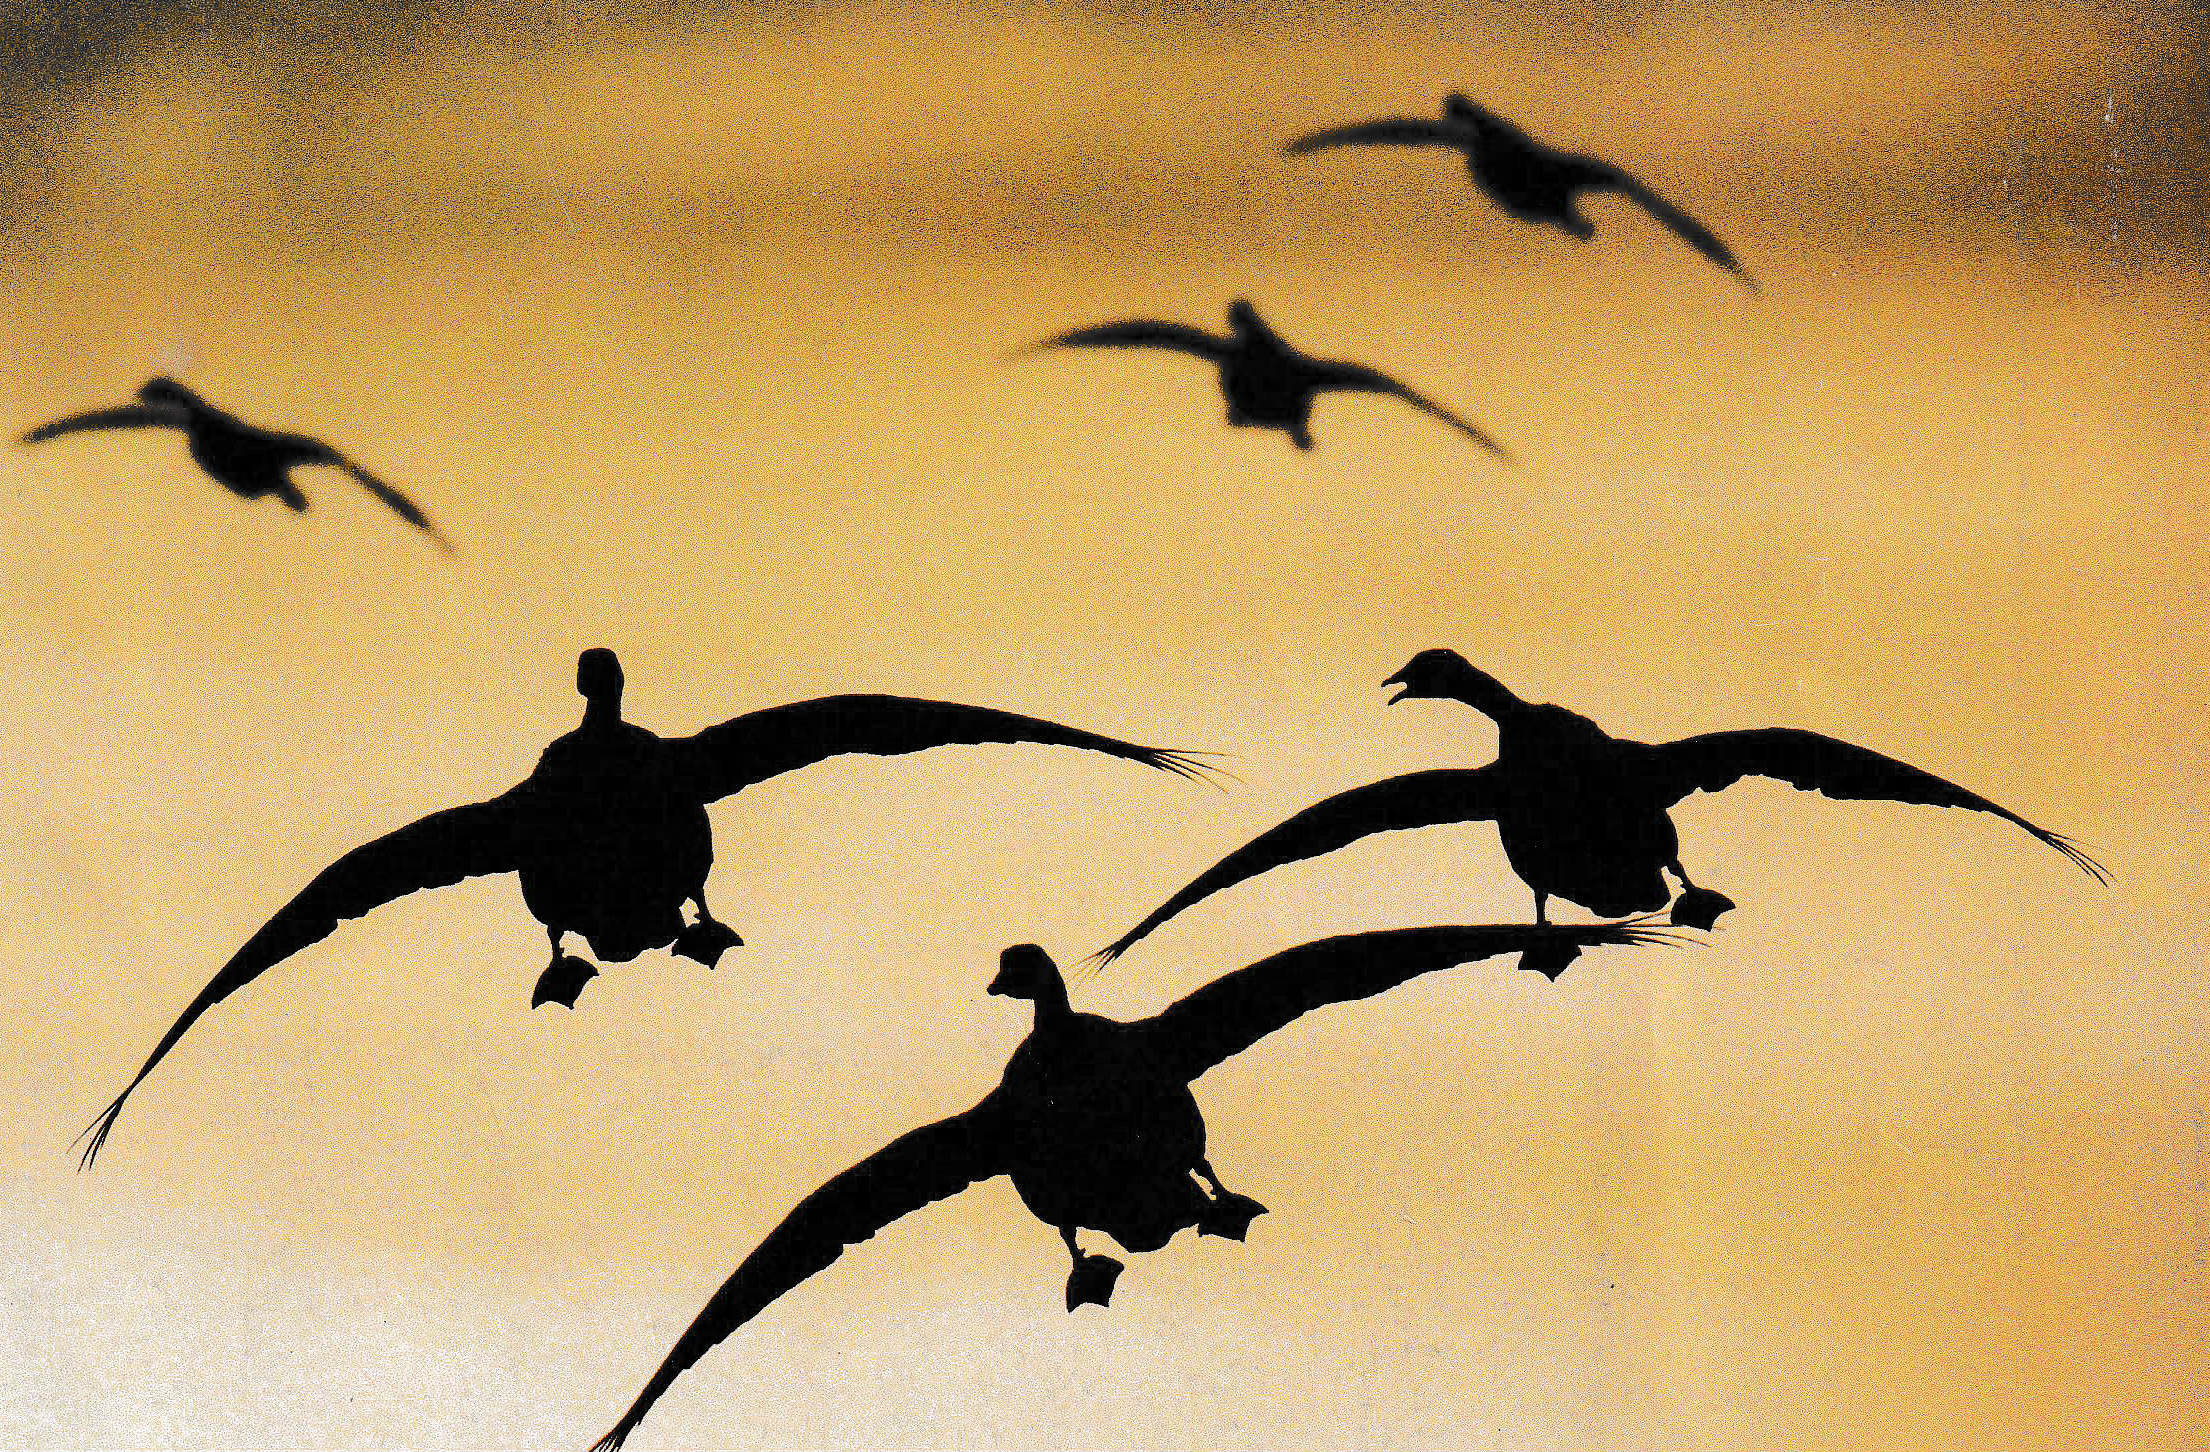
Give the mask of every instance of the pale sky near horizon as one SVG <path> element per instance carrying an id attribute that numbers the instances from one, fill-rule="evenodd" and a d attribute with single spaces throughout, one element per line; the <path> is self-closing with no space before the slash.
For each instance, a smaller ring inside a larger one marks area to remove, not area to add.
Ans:
<path id="1" fill-rule="evenodd" d="M 115 73 L 64 134 L 40 208 L 6 232 L 0 401 L 14 431 L 172 372 L 253 419 L 323 434 L 419 498 L 461 547 L 447 560 L 338 477 L 306 476 L 310 513 L 242 504 L 195 475 L 174 438 L 115 434 L 2 451 L 4 660 L 18 723 L 0 778 L 1 1446 L 587 1447 L 742 1255 L 828 1174 L 988 1090 L 1026 1019 L 981 991 L 1007 942 L 1088 953 L 1234 844 L 1330 790 L 1493 753 L 1488 724 L 1442 702 L 1383 706 L 1382 678 L 1435 644 L 1640 740 L 1767 723 L 1815 728 L 1903 757 L 2086 842 L 2117 875 L 2108 892 L 1998 820 L 1744 786 L 1680 809 L 1687 865 L 1742 906 L 1694 949 L 1591 954 L 1555 985 L 1484 964 L 1310 1018 L 1200 1082 L 1222 1176 L 1272 1207 L 1244 1245 L 1188 1237 L 1131 1263 L 1109 1312 L 1063 1312 L 1064 1252 L 1000 1182 L 906 1220 L 770 1310 L 677 1383 L 633 1447 L 2181 1448 L 2209 1446 L 2206 1345 L 2203 477 L 2209 303 L 2195 203 L 2169 186 L 2178 9 L 2059 3 L 2001 15 L 1891 7 L 1682 7 L 1594 42 L 1519 11 L 1339 10 L 1324 23 L 899 7 L 446 46 L 373 66 L 184 40 Z M 713 973 L 662 953 L 610 968 L 571 1015 L 525 1007 L 544 945 L 511 880 L 474 881 L 353 922 L 208 1015 L 133 1100 L 97 1170 L 78 1176 L 66 1147 L 234 947 L 339 852 L 427 811 L 504 789 L 578 716 L 572 659 L 594 643 L 623 653 L 631 718 L 671 735 L 774 702 L 852 689 L 957 698 L 1234 757 L 1225 793 L 1100 758 L 1005 748 L 830 763 L 717 806 L 716 908 L 748 941 Z M 1080 992 L 1079 1007 L 1132 1017 L 1272 950 L 1338 931 L 1528 915 L 1491 829 L 1393 835 L 1247 885 L 1181 917 Z M 1630 167 L 1727 236 L 1766 286 L 1756 299 L 1616 201 L 1589 245 L 1508 224 L 1434 154 L 1275 155 L 1298 129 L 1431 106 L 1451 87 Z M 1246 294 L 1294 341 L 1389 368 L 1513 445 L 1518 471 L 1382 400 L 1323 401 L 1314 452 L 1221 424 L 1218 392 L 1187 359 L 1005 353 L 1071 324 L 1146 313 L 1208 325 Z"/>

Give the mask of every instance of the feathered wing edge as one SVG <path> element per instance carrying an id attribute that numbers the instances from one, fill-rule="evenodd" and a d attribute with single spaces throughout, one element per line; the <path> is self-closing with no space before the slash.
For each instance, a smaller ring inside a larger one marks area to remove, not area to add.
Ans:
<path id="1" fill-rule="evenodd" d="M 1683 936 L 1638 922 L 1579 925 L 1550 924 L 1418 927 L 1338 936 L 1301 945 L 1221 977 L 1144 1022 L 1143 1030 L 1156 1056 L 1193 1079 L 1317 1008 L 1374 996 L 1424 974 L 1515 952 L 1530 960 L 1521 964 L 1551 976 L 1586 948 L 1681 943 Z"/>
<path id="2" fill-rule="evenodd" d="M 1980 811 L 2006 820 L 2067 858 L 2084 873 L 2106 887 L 2112 880 L 2109 871 L 2074 839 L 2046 829 L 1983 796 L 1908 763 L 1834 737 L 1800 729 L 1779 727 L 1707 733 L 1645 748 L 1670 802 L 1697 791 L 1718 791 L 1746 776 L 1760 776 L 1841 800 L 1877 800 Z"/>
<path id="3" fill-rule="evenodd" d="M 1212 895 L 1272 869 L 1329 853 L 1375 833 L 1493 818 L 1497 803 L 1497 779 L 1491 768 L 1446 769 L 1413 773 L 1346 791 L 1303 810 L 1229 854 L 1140 921 L 1134 928 L 1087 960 L 1100 967 L 1108 965 L 1170 918 Z"/>
<path id="4" fill-rule="evenodd" d="M 681 743 L 687 778 L 702 801 L 713 801 L 772 777 L 841 755 L 898 755 L 946 746 L 1027 744 L 1069 747 L 1113 756 L 1196 781 L 1223 775 L 1204 752 L 1141 745 L 1018 713 L 948 702 L 883 695 L 853 694 L 816 699 L 752 712 L 698 732 Z"/>
<path id="5" fill-rule="evenodd" d="M 204 1014 L 271 968 L 333 932 L 338 923 L 413 892 L 448 885 L 470 876 L 515 870 L 519 864 L 519 821 L 511 797 L 439 812 L 348 852 L 316 877 L 242 946 L 175 1021 L 124 1089 L 78 1136 L 81 1169 L 92 1167 L 130 1096 Z"/>
<path id="6" fill-rule="evenodd" d="M 716 1345 L 791 1290 L 836 1261 L 848 1246 L 865 1241 L 905 1216 L 1002 1172 L 1004 1146 L 994 1098 L 987 1098 L 970 1110 L 906 1134 L 833 1178 L 802 1200 L 716 1291 L 615 1426 L 593 1446 L 592 1452 L 615 1452 L 674 1382 Z"/>

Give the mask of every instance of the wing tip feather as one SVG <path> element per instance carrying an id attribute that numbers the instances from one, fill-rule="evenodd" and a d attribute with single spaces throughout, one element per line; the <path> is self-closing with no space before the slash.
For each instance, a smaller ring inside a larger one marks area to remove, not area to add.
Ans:
<path id="1" fill-rule="evenodd" d="M 116 1121 L 132 1090 L 126 1089 L 113 1100 L 71 1143 L 71 1149 L 83 1144 L 78 1167 L 80 1172 L 89 1171 L 109 1137 Z"/>

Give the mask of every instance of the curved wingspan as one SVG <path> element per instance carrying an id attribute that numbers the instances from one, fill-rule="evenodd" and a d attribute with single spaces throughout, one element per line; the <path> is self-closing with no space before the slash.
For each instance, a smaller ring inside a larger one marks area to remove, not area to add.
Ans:
<path id="1" fill-rule="evenodd" d="M 1020 351 L 1025 354 L 1055 347 L 1155 347 L 1188 353 L 1217 363 L 1228 353 L 1232 341 L 1191 327 L 1163 321 L 1135 319 L 1119 321 L 1077 329 L 1036 343 Z"/>
<path id="2" fill-rule="evenodd" d="M 901 1218 L 1003 1171 L 1003 1137 L 996 1131 L 995 1100 L 987 1098 L 968 1112 L 910 1132 L 832 1179 L 801 1201 L 715 1293 L 617 1424 L 594 1447 L 592 1452 L 612 1452 L 622 1445 L 668 1388 L 707 1352 L 786 1293 L 836 1261 L 846 1247 L 867 1240 Z"/>
<path id="3" fill-rule="evenodd" d="M 1581 168 L 1584 185 L 1613 191 L 1637 204 L 1705 258 L 1735 275 L 1753 293 L 1761 293 L 1760 285 L 1731 250 L 1712 230 L 1628 173 L 1609 164 L 1582 157 Z"/>
<path id="4" fill-rule="evenodd" d="M 2108 885 L 2109 873 L 2070 839 L 2046 830 L 1981 796 L 1910 765 L 1865 748 L 1817 733 L 1783 727 L 1710 733 L 1647 748 L 1666 806 L 1696 791 L 1718 791 L 1746 776 L 1762 776 L 1842 800 L 1879 800 L 1968 809 L 1990 813 L 2011 822 L 2067 857 L 2094 879 Z"/>
<path id="5" fill-rule="evenodd" d="M 1394 397 L 1454 427 L 1505 463 L 1514 463 L 1511 455 L 1500 443 L 1467 420 L 1380 371 L 1357 364 L 1328 360 L 1315 360 L 1312 365 L 1316 383 L 1324 389 L 1376 393 Z"/>
<path id="6" fill-rule="evenodd" d="M 1493 818 L 1499 803 L 1499 780 L 1492 768 L 1435 770 L 1408 774 L 1344 792 L 1305 809 L 1236 850 L 1152 912 L 1127 933 L 1093 957 L 1101 964 L 1108 964 L 1169 919 L 1213 894 L 1277 867 L 1329 853 L 1374 833 Z"/>
<path id="7" fill-rule="evenodd" d="M 20 443 L 33 444 L 71 433 L 115 429 L 140 428 L 183 428 L 188 420 L 184 411 L 133 404 L 89 411 L 65 417 L 40 426 L 22 436 Z"/>
<path id="8" fill-rule="evenodd" d="M 453 545 L 413 501 L 400 491 L 384 482 L 330 446 L 317 444 L 317 452 L 302 461 L 334 468 L 343 472 L 409 523 L 424 532 L 446 553 L 453 553 Z"/>
<path id="9" fill-rule="evenodd" d="M 1385 118 L 1314 132 L 1291 141 L 1284 149 L 1286 155 L 1302 155 L 1335 147 L 1377 145 L 1439 146 L 1467 149 L 1474 139 L 1467 131 L 1437 121 L 1415 118 Z"/>
<path id="10" fill-rule="evenodd" d="M 1628 924 L 1421 927 L 1339 936 L 1295 947 L 1213 981 L 1141 1024 L 1146 1044 L 1160 1061 L 1192 1079 L 1318 1007 L 1374 996 L 1420 975 L 1504 954 L 1568 955 L 1593 946 L 1675 942 L 1671 934 Z"/>
<path id="11" fill-rule="evenodd" d="M 324 870 L 240 948 L 169 1029 L 124 1090 L 85 1131 L 81 1167 L 89 1168 L 105 1143 L 127 1099 L 201 1016 L 264 972 L 333 932 L 341 920 L 362 916 L 378 906 L 414 892 L 453 884 L 467 877 L 517 870 L 527 826 L 510 796 L 492 801 L 441 811 L 351 851 Z"/>
<path id="12" fill-rule="evenodd" d="M 940 701 L 854 693 L 756 711 L 704 730 L 678 744 L 687 755 L 686 776 L 702 801 L 712 801 L 779 774 L 843 754 L 895 755 L 958 744 L 1033 743 L 1101 752 L 1195 779 L 1210 771 L 1193 753 L 1138 745 L 1016 713 Z"/>

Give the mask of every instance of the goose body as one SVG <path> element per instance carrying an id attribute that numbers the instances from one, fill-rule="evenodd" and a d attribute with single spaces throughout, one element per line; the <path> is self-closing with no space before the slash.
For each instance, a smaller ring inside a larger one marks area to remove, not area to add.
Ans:
<path id="1" fill-rule="evenodd" d="M 1539 892 L 1580 904 L 1601 917 L 1621 917 L 1663 909 L 1673 897 L 1662 869 L 1678 859 L 1678 836 L 1669 814 L 1612 747 L 1612 740 L 1588 718 L 1554 705 L 1539 705 L 1509 716 L 1499 727 L 1498 761 L 1512 763 L 1497 794 L 1495 817 L 1501 848 L 1515 874 Z"/>
<path id="2" fill-rule="evenodd" d="M 556 936 L 570 931 L 584 938 L 598 957 L 619 963 L 674 943 L 684 930 L 683 905 L 700 900 L 714 860 L 711 819 L 704 803 L 686 787 L 663 738 L 635 724 L 617 721 L 605 726 L 590 723 L 548 745 L 530 779 L 528 790 L 539 799 L 540 839 L 523 854 L 516 874 L 528 910 Z"/>
<path id="3" fill-rule="evenodd" d="M 1205 1122 L 1187 1079 L 1146 1045 L 1142 1031 L 1111 1019 L 1070 1012 L 1053 1018 L 1040 1014 L 1036 1028 L 1011 1059 L 1000 1086 L 1009 1110 L 1005 1170 L 1024 1205 L 1044 1224 L 1095 1229 L 1137 1253 L 1157 1250 L 1181 1230 L 1200 1224 L 1208 1205 L 1191 1177 L 1205 1158 Z"/>

